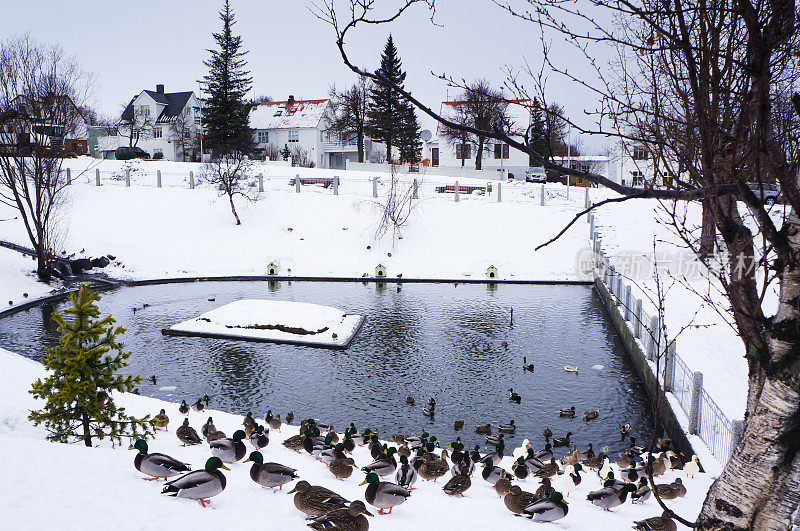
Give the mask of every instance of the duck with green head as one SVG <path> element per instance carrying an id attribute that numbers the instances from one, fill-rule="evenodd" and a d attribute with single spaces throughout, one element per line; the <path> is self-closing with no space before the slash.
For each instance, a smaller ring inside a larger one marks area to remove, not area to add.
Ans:
<path id="1" fill-rule="evenodd" d="M 204 470 L 190 472 L 165 484 L 162 493 L 173 497 L 194 499 L 199 501 L 204 508 L 211 498 L 219 494 L 226 488 L 226 478 L 219 469 L 229 470 L 218 457 L 212 457 L 207 460 Z"/>
<path id="2" fill-rule="evenodd" d="M 397 467 L 397 463 L 393 455 L 398 451 L 394 447 L 386 448 L 386 454 L 379 454 L 377 458 L 370 464 L 361 469 L 366 473 L 373 472 L 380 476 L 386 476 L 394 473 Z"/>
<path id="3" fill-rule="evenodd" d="M 167 455 L 159 453 L 148 453 L 148 446 L 145 440 L 139 439 L 129 448 L 139 450 L 134 461 L 135 468 L 139 471 L 153 477 L 151 478 L 143 478 L 148 481 L 152 481 L 162 478 L 166 479 L 191 470 L 190 466 Z"/>
<path id="4" fill-rule="evenodd" d="M 564 518 L 568 512 L 568 505 L 560 492 L 553 492 L 548 499 L 540 500 L 525 508 L 521 515 L 538 522 L 552 522 Z"/>
<path id="5" fill-rule="evenodd" d="M 257 451 L 265 447 L 269 444 L 268 430 L 265 430 L 264 426 L 258 424 L 249 438 L 250 442 Z"/>
<path id="6" fill-rule="evenodd" d="M 484 467 L 482 474 L 483 479 L 494 486 L 500 479 L 504 478 L 511 480 L 513 476 L 500 467 L 494 465 L 494 461 L 492 459 L 488 459 L 482 463 Z"/>
<path id="7" fill-rule="evenodd" d="M 405 502 L 411 494 L 410 490 L 393 483 L 380 481 L 378 475 L 374 473 L 369 473 L 360 485 L 368 485 L 365 492 L 365 498 L 368 503 L 379 508 L 379 514 L 391 514 L 392 508 Z M 388 513 L 384 511 L 388 508 Z"/>
<path id="8" fill-rule="evenodd" d="M 242 441 L 245 437 L 245 432 L 242 430 L 238 430 L 234 433 L 232 438 L 226 438 L 213 441 L 209 443 L 213 455 L 219 458 L 224 462 L 231 463 L 241 460 L 246 454 L 246 447 Z"/>
<path id="9" fill-rule="evenodd" d="M 282 485 L 287 483 L 298 477 L 296 470 L 278 463 L 270 462 L 264 463 L 263 456 L 259 451 L 254 451 L 244 462 L 253 462 L 250 471 L 250 476 L 253 481 L 265 487 L 273 488 L 277 487 L 282 491 Z"/>
<path id="10" fill-rule="evenodd" d="M 360 500 L 356 500 L 351 503 L 349 507 L 341 507 L 314 519 L 308 526 L 315 530 L 357 531 L 368 531 L 369 527 L 369 523 L 363 515 L 374 516 L 366 508 L 364 503 Z"/>
<path id="11" fill-rule="evenodd" d="M 326 488 L 319 486 L 312 486 L 305 479 L 297 482 L 294 488 L 288 492 L 295 495 L 293 500 L 296 508 L 306 514 L 313 517 L 317 517 L 337 509 L 345 506 L 350 502 L 338 494 Z"/>
<path id="12" fill-rule="evenodd" d="M 587 495 L 587 499 L 593 504 L 607 511 L 614 507 L 621 505 L 625 502 L 629 493 L 636 491 L 636 486 L 630 483 L 626 483 L 620 487 L 607 487 L 591 492 Z"/>
<path id="13" fill-rule="evenodd" d="M 414 488 L 411 486 L 418 480 L 418 473 L 410 463 L 406 456 L 400 456 L 400 463 L 396 470 L 395 477 L 397 484 L 410 490 Z"/>

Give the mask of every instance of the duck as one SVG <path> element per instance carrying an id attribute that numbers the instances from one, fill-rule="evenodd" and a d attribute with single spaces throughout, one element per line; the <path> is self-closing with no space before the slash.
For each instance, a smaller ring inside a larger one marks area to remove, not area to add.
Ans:
<path id="1" fill-rule="evenodd" d="M 413 489 L 412 485 L 418 480 L 418 474 L 414 467 L 410 465 L 407 456 L 400 456 L 400 463 L 395 472 L 395 480 L 397 484 L 406 489 Z"/>
<path id="2" fill-rule="evenodd" d="M 495 466 L 493 459 L 487 459 L 483 464 L 484 468 L 482 472 L 482 476 L 490 485 L 495 485 L 499 479 L 505 478 L 510 481 L 513 477 L 507 471 L 498 466 Z"/>
<path id="3" fill-rule="evenodd" d="M 656 442 L 656 450 L 660 452 L 665 452 L 670 449 L 671 445 L 671 440 L 667 438 L 658 438 Z"/>
<path id="4" fill-rule="evenodd" d="M 373 462 L 366 466 L 360 469 L 367 474 L 371 473 L 375 473 L 380 476 L 386 476 L 394 473 L 397 467 L 397 463 L 393 455 L 398 451 L 393 446 L 387 449 L 386 453 L 378 456 Z"/>
<path id="5" fill-rule="evenodd" d="M 648 451 L 643 446 L 637 445 L 635 437 L 630 437 L 629 444 L 629 448 L 633 455 L 640 455 Z"/>
<path id="6" fill-rule="evenodd" d="M 662 454 L 658 454 L 657 457 L 651 454 L 648 459 L 648 463 L 645 467 L 645 471 L 650 472 L 655 476 L 663 475 L 666 471 L 666 464 Z"/>
<path id="7" fill-rule="evenodd" d="M 649 499 L 651 495 L 651 490 L 647 483 L 647 477 L 641 477 L 636 490 L 630 494 L 632 503 L 642 503 Z"/>
<path id="8" fill-rule="evenodd" d="M 249 440 L 256 450 L 259 450 L 265 447 L 269 444 L 268 432 L 266 432 L 263 426 L 259 425 L 250 436 Z"/>
<path id="9" fill-rule="evenodd" d="M 585 453 L 585 457 L 588 459 L 590 458 L 594 458 L 596 455 L 593 449 L 593 447 L 592 443 L 587 444 L 587 449 Z"/>
<path id="10" fill-rule="evenodd" d="M 291 424 L 293 421 L 295 416 L 293 411 L 291 411 L 287 413 L 285 417 L 285 421 L 287 424 Z"/>
<path id="11" fill-rule="evenodd" d="M 280 432 L 282 423 L 280 415 L 276 415 L 275 417 L 268 421 L 267 422 L 268 425 L 270 429 Z"/>
<path id="12" fill-rule="evenodd" d="M 602 466 L 598 472 L 599 477 L 604 480 L 608 477 L 611 472 L 611 467 L 609 459 L 605 456 Z"/>
<path id="13" fill-rule="evenodd" d="M 693 455 L 690 461 L 684 465 L 683 469 L 687 476 L 688 477 L 693 477 L 698 474 L 699 474 L 700 470 L 700 465 L 697 456 Z"/>
<path id="14" fill-rule="evenodd" d="M 256 483 L 265 487 L 273 488 L 278 487 L 280 491 L 283 485 L 299 477 L 296 473 L 298 470 L 277 463 L 271 462 L 264 463 L 262 453 L 254 450 L 244 462 L 253 462 L 250 471 L 250 477 Z"/>
<path id="15" fill-rule="evenodd" d="M 627 482 L 621 488 L 609 487 L 604 487 L 598 490 L 590 492 L 587 496 L 587 500 L 593 504 L 606 510 L 622 505 L 626 500 L 629 493 L 636 491 L 636 486 Z"/>
<path id="16" fill-rule="evenodd" d="M 568 506 L 564 500 L 562 494 L 558 492 L 553 492 L 548 499 L 538 501 L 527 507 L 521 515 L 534 521 L 543 522 L 552 522 L 564 518 L 568 512 Z"/>
<path id="17" fill-rule="evenodd" d="M 524 457 L 521 456 L 516 460 L 512 466 L 512 470 L 514 474 L 518 479 L 523 480 L 528 476 L 530 471 L 525 463 Z"/>
<path id="18" fill-rule="evenodd" d="M 522 402 L 521 401 L 521 396 L 517 393 L 513 391 L 513 388 L 509 388 L 509 400 L 518 403 Z"/>
<path id="19" fill-rule="evenodd" d="M 492 431 L 490 423 L 485 425 L 479 425 L 475 427 L 475 433 L 484 435 L 491 434 Z"/>
<path id="20" fill-rule="evenodd" d="M 634 521 L 633 529 L 644 531 L 677 531 L 677 524 L 672 520 L 670 512 L 665 510 L 662 514 L 662 516 L 653 517 L 638 521 Z"/>
<path id="21" fill-rule="evenodd" d="M 247 437 L 249 437 L 256 423 L 253 417 L 252 412 L 248 412 L 245 416 L 242 423 Z"/>
<path id="22" fill-rule="evenodd" d="M 502 433 L 497 436 L 490 435 L 485 438 L 487 444 L 496 445 L 500 444 L 504 439 L 504 433 L 503 435 Z"/>
<path id="23" fill-rule="evenodd" d="M 208 439 L 208 433 L 217 431 L 213 423 L 213 418 L 209 417 L 206 422 L 201 428 L 201 434 L 204 438 Z"/>
<path id="24" fill-rule="evenodd" d="M 329 469 L 336 478 L 341 480 L 349 478 L 351 476 L 354 465 L 355 467 L 355 462 L 352 458 L 344 456 L 345 457 L 338 457 L 329 463 Z"/>
<path id="25" fill-rule="evenodd" d="M 544 448 L 539 451 L 534 453 L 532 457 L 537 459 L 541 461 L 542 460 L 547 460 L 552 457 L 553 457 L 552 446 L 550 443 L 546 443 Z M 529 454 L 529 458 L 531 457 Z"/>
<path id="26" fill-rule="evenodd" d="M 203 401 L 206 406 L 209 404 L 210 400 L 210 398 L 208 394 L 204 394 L 203 399 Z"/>
<path id="27" fill-rule="evenodd" d="M 599 410 L 594 410 L 592 411 L 585 411 L 583 415 L 584 420 L 587 421 L 593 420 L 598 418 L 599 416 Z"/>
<path id="28" fill-rule="evenodd" d="M 415 405 L 415 400 L 412 396 L 408 395 L 410 396 L 406 396 L 405 403 L 409 405 Z"/>
<path id="29" fill-rule="evenodd" d="M 571 475 L 572 466 L 570 466 L 565 469 L 564 474 L 561 474 L 555 477 L 553 481 L 553 488 L 557 491 L 568 497 L 575 488 L 575 484 Z"/>
<path id="30" fill-rule="evenodd" d="M 431 480 L 435 482 L 439 477 L 443 476 L 449 472 L 450 468 L 447 460 L 448 454 L 446 450 L 442 450 L 441 458 L 437 459 L 425 456 L 422 463 L 418 468 L 418 472 L 420 476 L 427 480 Z"/>
<path id="31" fill-rule="evenodd" d="M 577 373 L 579 372 L 578 366 L 572 366 L 564 365 L 563 367 L 566 372 L 570 372 Z"/>
<path id="32" fill-rule="evenodd" d="M 502 441 L 498 444 L 494 446 L 495 450 L 494 451 L 483 456 L 477 462 L 484 462 L 488 459 L 491 459 L 497 462 L 500 462 L 504 456 L 504 451 L 505 447 Z"/>
<path id="33" fill-rule="evenodd" d="M 672 450 L 668 450 L 665 454 L 665 463 L 669 470 L 679 469 L 683 469 L 683 463 L 680 459 Z"/>
<path id="34" fill-rule="evenodd" d="M 189 419 L 185 417 L 183 424 L 176 431 L 176 435 L 181 442 L 183 443 L 182 446 L 187 446 L 201 444 L 202 440 L 194 429 L 189 424 Z"/>
<path id="35" fill-rule="evenodd" d="M 305 438 L 303 434 L 299 434 L 288 438 L 283 441 L 282 445 L 288 449 L 293 450 L 299 452 L 303 447 L 303 442 Z"/>
<path id="36" fill-rule="evenodd" d="M 181 414 L 188 415 L 189 411 L 189 406 L 184 399 L 182 401 L 179 407 L 179 411 Z"/>
<path id="37" fill-rule="evenodd" d="M 525 356 L 523 356 L 523 362 L 522 366 L 524 371 L 534 372 L 534 364 L 532 363 L 528 363 Z"/>
<path id="38" fill-rule="evenodd" d="M 557 447 L 556 448 L 560 447 L 569 446 L 570 442 L 570 438 L 572 434 L 572 432 L 567 432 L 566 436 L 565 437 L 555 438 L 553 441 L 553 447 Z"/>
<path id="39" fill-rule="evenodd" d="M 296 483 L 294 488 L 287 493 L 290 494 L 295 494 L 293 501 L 296 508 L 306 514 L 313 517 L 317 517 L 348 505 L 349 501 L 338 494 L 324 487 L 310 485 L 306 480 L 301 480 Z"/>
<path id="40" fill-rule="evenodd" d="M 425 405 L 422 410 L 423 415 L 430 417 L 433 417 L 435 414 L 435 406 Z"/>
<path id="41" fill-rule="evenodd" d="M 436 405 L 436 401 L 433 397 L 429 397 L 428 401 L 428 405 L 432 407 L 435 407 Z"/>
<path id="42" fill-rule="evenodd" d="M 679 497 L 683 497 L 686 493 L 686 490 L 680 478 L 676 478 L 671 484 L 655 484 L 655 492 L 659 498 L 671 500 Z"/>
<path id="43" fill-rule="evenodd" d="M 575 406 L 571 406 L 570 408 L 566 409 L 560 409 L 560 414 L 559 412 L 560 417 L 569 418 L 574 418 L 576 413 L 575 408 Z"/>
<path id="44" fill-rule="evenodd" d="M 550 462 L 546 464 L 533 473 L 534 475 L 542 478 L 547 477 L 551 477 L 555 475 L 559 472 L 559 467 L 555 460 L 554 456 Z"/>
<path id="45" fill-rule="evenodd" d="M 498 430 L 505 433 L 513 433 L 517 430 L 516 429 L 515 421 L 513 419 L 507 424 L 501 424 L 498 426 Z"/>
<path id="46" fill-rule="evenodd" d="M 164 409 L 162 408 L 159 413 L 153 419 L 153 424 L 158 428 L 164 428 L 165 431 L 168 431 L 169 418 L 166 414 Z"/>
<path id="47" fill-rule="evenodd" d="M 411 495 L 411 491 L 394 483 L 381 481 L 376 473 L 369 473 L 360 485 L 368 485 L 365 492 L 365 498 L 368 503 L 378 508 L 378 514 L 391 514 L 393 507 L 404 503 Z M 388 512 L 384 511 L 388 508 Z"/>
<path id="48" fill-rule="evenodd" d="M 620 428 L 620 432 L 623 437 L 630 435 L 632 430 L 631 425 L 630 423 L 626 423 Z"/>
<path id="49" fill-rule="evenodd" d="M 565 456 L 561 458 L 560 462 L 564 466 L 574 465 L 580 462 L 583 456 L 577 446 L 573 446 L 573 449 L 568 452 Z"/>
<path id="50" fill-rule="evenodd" d="M 451 473 L 453 476 L 460 475 L 464 475 L 471 476 L 474 470 L 474 463 L 467 452 L 456 452 L 453 457 L 454 463 L 451 469 Z"/>
<path id="51" fill-rule="evenodd" d="M 545 498 L 549 497 L 550 494 L 555 491 L 551 483 L 551 478 L 541 478 L 540 485 L 535 492 L 537 499 Z"/>
<path id="52" fill-rule="evenodd" d="M 369 527 L 369 523 L 364 515 L 372 517 L 374 515 L 367 510 L 365 504 L 359 500 L 354 500 L 347 508 L 343 507 L 334 510 L 328 513 L 313 519 L 308 525 L 311 529 L 318 530 L 359 531 L 368 531 Z"/>
<path id="53" fill-rule="evenodd" d="M 411 451 L 407 444 L 407 443 L 404 442 L 398 447 L 397 452 L 400 456 L 410 457 L 411 453 Z"/>
<path id="54" fill-rule="evenodd" d="M 622 470 L 629 468 L 631 466 L 630 453 L 626 448 L 620 456 L 616 463 L 619 469 Z"/>
<path id="55" fill-rule="evenodd" d="M 161 493 L 173 497 L 195 499 L 204 507 L 209 503 L 209 499 L 221 493 L 226 488 L 226 479 L 224 475 L 219 469 L 230 470 L 218 457 L 211 457 L 206 461 L 204 469 L 190 472 L 166 483 Z"/>
<path id="56" fill-rule="evenodd" d="M 498 494 L 501 499 L 509 492 L 512 485 L 508 478 L 501 478 L 495 483 L 494 488 Z"/>
<path id="57" fill-rule="evenodd" d="M 512 455 L 515 460 L 526 455 L 530 446 L 530 442 L 527 438 L 523 440 L 521 445 L 513 450 Z"/>
<path id="58" fill-rule="evenodd" d="M 545 438 L 547 440 L 552 437 L 553 434 L 550 428 L 548 427 L 546 427 L 543 432 L 543 435 Z"/>
<path id="59" fill-rule="evenodd" d="M 234 433 L 232 438 L 226 438 L 213 441 L 209 444 L 212 455 L 218 457 L 224 462 L 230 463 L 240 461 L 245 455 L 247 450 L 242 440 L 245 436 L 244 430 L 238 430 Z"/>
<path id="60" fill-rule="evenodd" d="M 444 485 L 442 490 L 447 494 L 453 496 L 458 495 L 463 497 L 463 493 L 471 487 L 471 479 L 468 475 L 460 474 L 454 476 Z"/>
<path id="61" fill-rule="evenodd" d="M 529 506 L 533 503 L 538 500 L 537 496 L 533 493 L 524 491 L 517 485 L 512 485 L 503 498 L 504 504 L 508 510 L 515 514 L 520 514 Z"/>
<path id="62" fill-rule="evenodd" d="M 152 477 L 152 479 L 144 478 L 149 481 L 153 481 L 162 478 L 166 479 L 192 470 L 189 465 L 167 455 L 159 453 L 148 453 L 148 446 L 145 440 L 139 439 L 129 448 L 139 450 L 134 460 L 134 465 L 137 470 Z"/>
<path id="63" fill-rule="evenodd" d="M 590 468 L 597 470 L 601 469 L 604 466 L 607 459 L 606 454 L 602 452 L 593 457 L 590 457 L 583 460 L 582 464 Z"/>
<path id="64" fill-rule="evenodd" d="M 214 441 L 226 438 L 226 434 L 223 432 L 215 429 L 214 431 L 209 431 L 206 437 L 206 439 L 209 444 L 213 441 Z"/>
<path id="65" fill-rule="evenodd" d="M 464 421 L 462 420 L 456 420 L 454 423 L 454 430 L 457 431 L 463 428 L 464 426 Z"/>
<path id="66" fill-rule="evenodd" d="M 192 409 L 198 412 L 202 412 L 204 409 L 204 405 L 202 401 L 202 399 L 198 399 L 192 406 Z"/>

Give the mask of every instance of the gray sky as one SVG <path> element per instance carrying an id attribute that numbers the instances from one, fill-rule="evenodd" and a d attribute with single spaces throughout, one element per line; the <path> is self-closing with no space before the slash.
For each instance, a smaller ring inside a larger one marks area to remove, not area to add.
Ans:
<path id="1" fill-rule="evenodd" d="M 164 83 L 167 91 L 197 90 L 197 82 L 207 71 L 202 63 L 214 43 L 211 34 L 221 28 L 217 14 L 222 0 L 141 0 L 130 2 L 83 0 L 76 2 L 30 0 L 5 7 L 0 22 L 1 37 L 28 31 L 39 41 L 59 43 L 67 52 L 76 55 L 83 67 L 97 75 L 95 106 L 105 115 L 118 116 L 120 105 L 144 88 L 153 89 L 157 83 Z M 419 5 L 391 25 L 359 29 L 350 41 L 349 53 L 356 64 L 376 68 L 388 33 L 392 32 L 407 74 L 406 87 L 435 109 L 448 95 L 448 86 L 431 75 L 431 71 L 468 79 L 485 77 L 499 86 L 505 78 L 504 67 L 520 68 L 527 61 L 537 70 L 541 63 L 541 45 L 538 27 L 512 17 L 489 0 L 438 0 L 436 21 L 444 27 L 430 25 L 427 11 Z M 235 31 L 242 36 L 253 81 L 253 95 L 266 94 L 282 100 L 289 95 L 309 99 L 326 97 L 331 82 L 341 87 L 353 82 L 355 77 L 343 64 L 335 46 L 332 29 L 309 13 L 307 0 L 231 0 L 237 21 Z M 572 118 L 588 125 L 583 113 L 597 107 L 597 98 L 574 84 L 551 74 L 548 83 L 549 98 L 563 105 Z M 578 63 L 580 58 L 569 48 L 556 42 L 554 51 L 561 61 Z M 583 140 L 588 150 L 598 151 L 607 141 L 597 138 Z M 423 127 L 434 128 L 434 121 L 423 117 Z M 393 0 L 380 0 L 376 3 L 390 5 Z M 450 87 L 449 95 L 452 99 L 458 92 Z"/>

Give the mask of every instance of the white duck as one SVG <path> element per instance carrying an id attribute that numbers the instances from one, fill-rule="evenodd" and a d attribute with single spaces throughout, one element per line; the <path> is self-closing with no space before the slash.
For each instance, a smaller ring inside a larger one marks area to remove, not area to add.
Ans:
<path id="1" fill-rule="evenodd" d="M 700 472 L 700 468 L 697 456 L 693 455 L 691 461 L 687 463 L 684 467 L 684 471 L 688 476 L 693 477 Z"/>
<path id="2" fill-rule="evenodd" d="M 530 448 L 530 441 L 526 437 L 523 441 L 520 447 L 515 448 L 512 454 L 515 461 L 522 456 L 526 456 L 528 448 Z"/>
<path id="3" fill-rule="evenodd" d="M 552 486 L 557 492 L 561 492 L 564 496 L 568 497 L 575 488 L 575 484 L 573 479 L 570 474 L 574 473 L 574 466 L 570 465 L 564 468 L 564 473 L 559 475 L 552 479 Z"/>
<path id="4" fill-rule="evenodd" d="M 603 462 L 603 466 L 601 468 L 598 473 L 601 478 L 601 479 L 605 480 L 608 476 L 609 472 L 611 472 L 611 468 L 609 459 L 606 457 Z"/>

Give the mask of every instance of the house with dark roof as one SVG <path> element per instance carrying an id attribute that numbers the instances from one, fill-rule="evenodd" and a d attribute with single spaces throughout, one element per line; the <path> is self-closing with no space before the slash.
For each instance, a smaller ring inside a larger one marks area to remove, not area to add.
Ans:
<path id="1" fill-rule="evenodd" d="M 181 161 L 199 160 L 198 142 L 201 116 L 199 101 L 193 91 L 166 93 L 163 84 L 158 84 L 155 91 L 143 90 L 131 99 L 121 115 L 117 135 L 112 137 L 100 137 L 98 141 L 100 151 L 112 151 L 120 147 L 137 147 L 143 149 L 153 158 L 162 158 L 166 160 Z"/>

